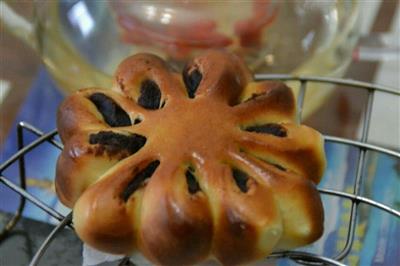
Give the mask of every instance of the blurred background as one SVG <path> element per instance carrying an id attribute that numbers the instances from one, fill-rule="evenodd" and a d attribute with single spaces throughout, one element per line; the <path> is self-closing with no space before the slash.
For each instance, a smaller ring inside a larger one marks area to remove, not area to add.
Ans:
<path id="1" fill-rule="evenodd" d="M 113 71 L 122 59 L 137 52 L 152 52 L 167 60 L 176 71 L 181 71 L 186 61 L 209 48 L 227 49 L 241 56 L 255 74 L 278 74 L 307 75 L 350 79 L 388 86 L 398 91 L 400 87 L 400 35 L 399 0 L 326 0 L 320 1 L 300 0 L 296 1 L 266 0 L 233 1 L 228 5 L 226 1 L 99 1 L 71 0 L 37 1 L 0 1 L 0 162 L 2 163 L 17 151 L 16 129 L 18 121 L 27 121 L 46 133 L 55 128 L 56 110 L 65 96 L 77 89 L 91 86 L 110 87 Z M 324 134 L 360 141 L 368 90 L 309 82 L 306 92 L 303 114 L 304 123 L 317 129 Z M 350 265 L 393 265 L 399 256 L 400 224 L 393 217 L 361 204 L 353 246 L 343 262 Z M 0 241 L 0 265 L 27 265 L 36 250 L 50 231 L 55 220 L 28 202 L 23 215 L 28 218 L 20 221 L 11 237 Z M 399 159 L 369 151 L 362 171 L 361 194 L 398 210 L 400 206 L 400 164 Z M 54 194 L 54 167 L 59 151 L 48 144 L 43 144 L 26 157 L 28 191 L 64 215 L 70 211 L 60 204 Z M 371 120 L 367 142 L 400 152 L 400 96 L 375 92 Z M 327 216 L 323 238 L 304 250 L 333 258 L 345 248 L 352 203 L 348 200 L 322 196 Z M 360 153 L 358 149 L 345 145 L 326 143 L 328 167 L 320 187 L 352 193 Z M 45 257 L 45 265 L 81 265 L 81 246 L 75 235 L 64 230 Z M 18 195 L 0 183 L 0 228 L 17 208 L 19 199 Z M 16 163 L 0 174 L 17 183 L 19 174 L 18 167 Z M 288 82 L 297 96 L 300 83 Z M 26 144 L 37 138 L 27 133 Z M 284 261 L 278 265 L 292 265 L 290 261 Z M 70 248 L 65 251 L 66 242 Z"/>

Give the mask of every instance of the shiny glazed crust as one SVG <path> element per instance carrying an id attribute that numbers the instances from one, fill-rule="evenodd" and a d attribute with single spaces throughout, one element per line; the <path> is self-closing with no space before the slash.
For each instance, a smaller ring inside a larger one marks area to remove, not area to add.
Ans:
<path id="1" fill-rule="evenodd" d="M 56 185 L 57 194 L 64 204 L 73 209 L 74 226 L 80 238 L 85 242 L 102 251 L 119 254 L 129 254 L 139 251 L 156 264 L 167 265 L 184 265 L 193 264 L 211 257 L 226 265 L 244 264 L 264 257 L 275 250 L 291 248 L 311 243 L 320 237 L 323 231 L 323 208 L 316 186 L 319 182 L 326 165 L 322 137 L 316 130 L 295 123 L 295 101 L 290 88 L 280 82 L 253 82 L 245 65 L 234 55 L 218 51 L 210 51 L 189 62 L 182 75 L 173 71 L 158 57 L 147 54 L 138 54 L 123 61 L 117 69 L 112 90 L 93 88 L 80 90 L 67 98 L 59 108 L 58 127 L 61 138 L 65 146 L 57 164 Z"/>

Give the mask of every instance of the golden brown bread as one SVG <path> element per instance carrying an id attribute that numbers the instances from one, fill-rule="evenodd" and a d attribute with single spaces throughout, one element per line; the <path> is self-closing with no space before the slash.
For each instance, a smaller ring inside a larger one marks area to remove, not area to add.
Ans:
<path id="1" fill-rule="evenodd" d="M 281 82 L 253 82 L 250 73 L 236 56 L 221 51 L 210 51 L 193 60 L 185 69 L 182 76 L 172 70 L 158 57 L 147 54 L 134 55 L 121 63 L 115 75 L 113 91 L 95 88 L 81 90 L 68 97 L 60 107 L 58 115 L 58 130 L 65 146 L 57 165 L 56 190 L 62 202 L 73 209 L 74 225 L 79 236 L 83 241 L 101 251 L 126 255 L 138 250 L 157 265 L 188 265 L 211 257 L 227 265 L 243 264 L 264 257 L 274 250 L 291 248 L 311 243 L 321 236 L 323 229 L 323 210 L 319 194 L 316 188 L 325 168 L 325 159 L 322 136 L 313 129 L 295 123 L 295 102 L 291 90 Z"/>

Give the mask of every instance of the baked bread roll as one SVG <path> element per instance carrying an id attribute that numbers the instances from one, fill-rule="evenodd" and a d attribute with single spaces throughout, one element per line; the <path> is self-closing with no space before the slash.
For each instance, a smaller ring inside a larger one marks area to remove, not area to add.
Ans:
<path id="1" fill-rule="evenodd" d="M 316 188 L 325 169 L 323 138 L 316 130 L 295 123 L 295 100 L 290 88 L 279 82 L 253 82 L 251 74 L 237 56 L 220 51 L 209 51 L 190 62 L 181 74 L 175 72 L 158 57 L 148 54 L 138 54 L 128 58 L 119 65 L 112 90 L 108 89 L 91 88 L 80 90 L 68 97 L 59 108 L 58 128 L 64 147 L 57 164 L 56 189 L 61 202 L 73 209 L 73 221 L 77 233 L 83 241 L 97 249 L 111 253 L 128 255 L 139 251 L 154 263 L 164 265 L 191 265 L 212 257 L 225 265 L 245 264 L 265 257 L 273 251 L 306 245 L 318 239 L 323 231 L 323 209 L 319 193 Z"/>

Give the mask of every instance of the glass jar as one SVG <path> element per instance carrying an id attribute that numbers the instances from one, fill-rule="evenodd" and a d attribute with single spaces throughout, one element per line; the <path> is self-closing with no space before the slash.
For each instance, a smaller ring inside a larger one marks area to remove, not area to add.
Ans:
<path id="1" fill-rule="evenodd" d="M 222 1 L 191 1 L 187 0 L 155 1 L 118 0 L 113 1 L 65 0 L 35 1 L 34 16 L 33 21 L 28 21 L 17 15 L 5 2 L 0 2 L 1 6 L 0 19 L 5 26 L 28 43 L 40 54 L 49 71 L 63 91 L 67 93 L 83 87 L 95 86 L 110 87 L 113 73 L 118 63 L 128 56 L 140 52 L 154 53 L 164 58 L 179 71 L 184 67 L 185 62 L 205 49 L 226 49 L 235 53 L 243 58 L 254 73 L 280 73 L 300 75 L 341 76 L 349 63 L 358 35 L 358 4 L 357 0 L 347 1 L 276 0 Z"/>

